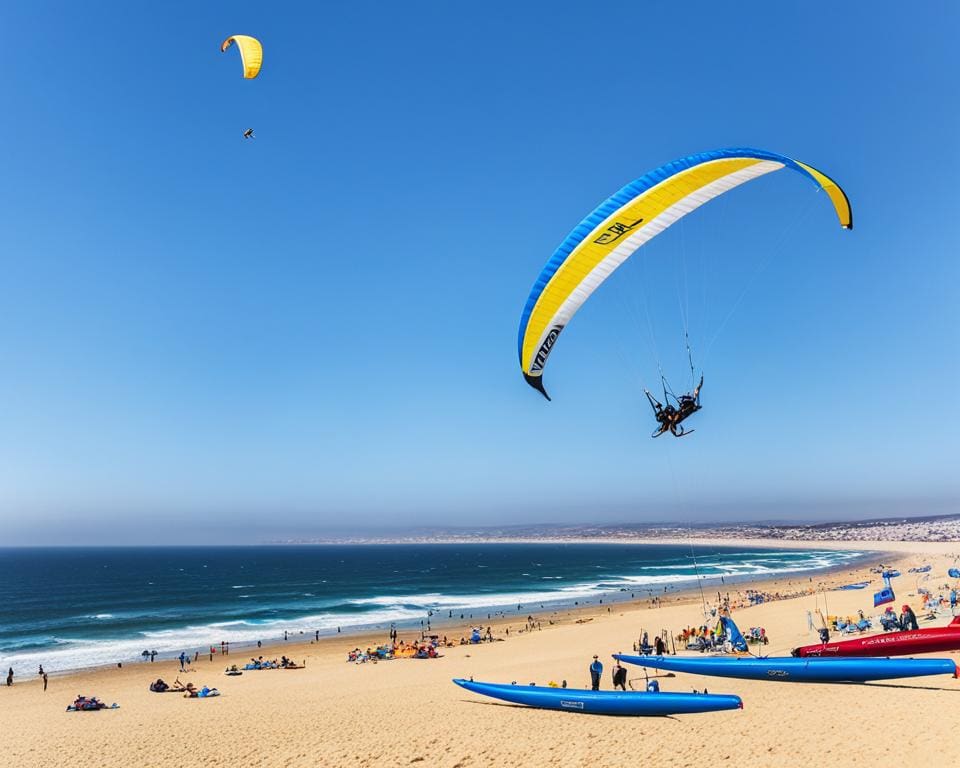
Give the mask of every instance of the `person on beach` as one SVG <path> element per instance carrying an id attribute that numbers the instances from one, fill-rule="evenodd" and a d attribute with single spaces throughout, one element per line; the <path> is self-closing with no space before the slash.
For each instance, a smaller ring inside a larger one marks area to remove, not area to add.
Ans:
<path id="1" fill-rule="evenodd" d="M 186 656 L 185 652 L 181 652 L 180 656 L 178 657 L 180 662 L 180 667 L 181 671 L 185 671 L 185 665 L 188 657 Z"/>
<path id="2" fill-rule="evenodd" d="M 613 680 L 613 686 L 615 691 L 618 686 L 621 690 L 626 691 L 627 675 L 627 670 L 622 666 L 618 660 L 612 674 Z"/>
<path id="3" fill-rule="evenodd" d="M 592 690 L 597 691 L 599 690 L 603 668 L 602 664 L 599 660 L 597 655 L 593 655 L 593 661 L 589 668 L 591 679 L 591 686 Z"/>
<path id="4" fill-rule="evenodd" d="M 902 611 L 900 619 L 901 630 L 918 630 L 919 628 L 918 622 L 916 617 L 910 606 L 906 604 L 902 606 Z"/>
<path id="5" fill-rule="evenodd" d="M 43 672 L 42 676 L 43 686 L 43 691 L 47 691 L 48 681 L 48 676 L 46 672 Z"/>
<path id="6" fill-rule="evenodd" d="M 654 647 L 655 645 L 655 654 L 659 656 L 664 655 L 665 649 L 665 644 L 662 637 L 658 636 L 655 639 Z"/>
<path id="7" fill-rule="evenodd" d="M 8 687 L 12 686 L 14 677 L 14 672 L 11 666 L 8 670 L 8 672 L 6 680 L 6 684 Z"/>

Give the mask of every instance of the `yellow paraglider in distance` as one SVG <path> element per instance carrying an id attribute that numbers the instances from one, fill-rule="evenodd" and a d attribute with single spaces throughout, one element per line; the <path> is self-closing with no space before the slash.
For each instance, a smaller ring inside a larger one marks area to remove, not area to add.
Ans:
<path id="1" fill-rule="evenodd" d="M 261 68 L 263 56 L 262 44 L 256 38 L 245 35 L 235 35 L 227 38 L 221 45 L 221 51 L 225 52 L 235 42 L 240 51 L 244 72 L 244 78 L 249 79 L 256 78 Z"/>

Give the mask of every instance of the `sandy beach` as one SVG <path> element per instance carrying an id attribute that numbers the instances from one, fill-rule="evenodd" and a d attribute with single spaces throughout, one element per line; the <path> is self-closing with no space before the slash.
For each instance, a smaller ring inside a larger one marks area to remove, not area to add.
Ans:
<path id="1" fill-rule="evenodd" d="M 524 619 L 502 620 L 493 630 L 504 642 L 446 648 L 442 659 L 353 664 L 345 662 L 347 650 L 386 638 L 346 637 L 262 649 L 266 659 L 284 654 L 307 664 L 305 669 L 254 671 L 235 678 L 223 676 L 224 661 L 243 664 L 249 653 L 200 660 L 182 674 L 176 661 L 141 663 L 52 677 L 45 693 L 39 680 L 19 680 L 0 694 L 4 763 L 13 766 L 60 766 L 68 759 L 102 766 L 229 765 L 305 766 L 392 765 L 482 766 L 495 764 L 624 766 L 695 766 L 706 762 L 756 766 L 802 766 L 837 760 L 877 761 L 923 755 L 949 765 L 960 761 L 960 747 L 953 738 L 960 683 L 950 678 L 927 678 L 861 685 L 811 685 L 701 678 L 685 675 L 660 679 L 663 690 L 735 693 L 744 699 L 743 711 L 661 718 L 612 718 L 528 709 L 481 699 L 450 684 L 451 677 L 467 677 L 494 682 L 567 680 L 571 688 L 588 686 L 588 663 L 596 652 L 605 664 L 603 688 L 610 688 L 611 653 L 631 650 L 641 631 L 658 632 L 704 623 L 699 597 L 688 595 L 652 608 L 649 601 L 587 608 L 541 619 L 541 631 L 521 632 Z M 807 611 L 824 608 L 822 592 L 740 609 L 734 615 L 742 630 L 763 625 L 772 640 L 764 650 L 774 656 L 817 639 L 807 626 Z M 934 566 L 929 586 L 939 588 L 960 546 L 955 543 L 860 543 L 857 548 L 898 553 L 896 563 L 904 572 L 896 601 L 920 606 L 908 568 L 928 563 Z M 148 684 L 159 676 L 171 683 L 178 675 L 182 681 L 219 687 L 222 697 L 204 700 L 148 692 Z M 826 592 L 830 614 L 874 613 L 870 589 Z M 121 704 L 118 710 L 67 714 L 64 709 L 78 693 Z M 812 589 L 810 576 L 795 576 L 750 586 L 783 594 Z M 865 566 L 814 580 L 833 585 L 877 577 Z M 628 676 L 642 689 L 643 671 L 630 667 Z M 455 638 L 468 630 L 448 626 L 441 632 Z"/>

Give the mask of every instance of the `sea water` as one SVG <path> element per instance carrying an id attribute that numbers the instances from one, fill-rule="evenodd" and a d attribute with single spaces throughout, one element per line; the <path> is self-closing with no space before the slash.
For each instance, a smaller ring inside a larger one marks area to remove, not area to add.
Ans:
<path id="1" fill-rule="evenodd" d="M 642 598 L 700 585 L 713 591 L 746 580 L 832 568 L 854 563 L 859 552 L 658 545 L 556 543 L 526 544 L 471 544 L 343 545 L 166 548 L 60 548 L 0 549 L 0 668 L 12 666 L 17 674 L 35 673 L 40 663 L 50 672 L 140 660 L 143 651 L 157 651 L 162 658 L 220 647 L 221 641 L 237 645 L 275 642 L 287 635 L 292 641 L 374 628 L 436 626 L 446 620 L 485 621 L 488 616 L 540 614 L 568 606 Z"/>

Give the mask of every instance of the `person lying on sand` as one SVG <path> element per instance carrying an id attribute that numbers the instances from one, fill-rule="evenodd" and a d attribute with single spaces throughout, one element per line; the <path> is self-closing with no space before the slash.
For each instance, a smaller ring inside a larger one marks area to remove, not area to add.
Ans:
<path id="1" fill-rule="evenodd" d="M 72 704 L 66 708 L 68 712 L 73 711 L 79 712 L 84 711 L 98 711 L 104 709 L 115 709 L 120 706 L 117 704 L 109 705 L 95 697 L 78 696 Z"/>
<path id="2" fill-rule="evenodd" d="M 220 692 L 215 688 L 211 688 L 207 686 L 198 689 L 191 683 L 187 683 L 184 695 L 185 698 L 206 698 L 219 696 Z"/>

